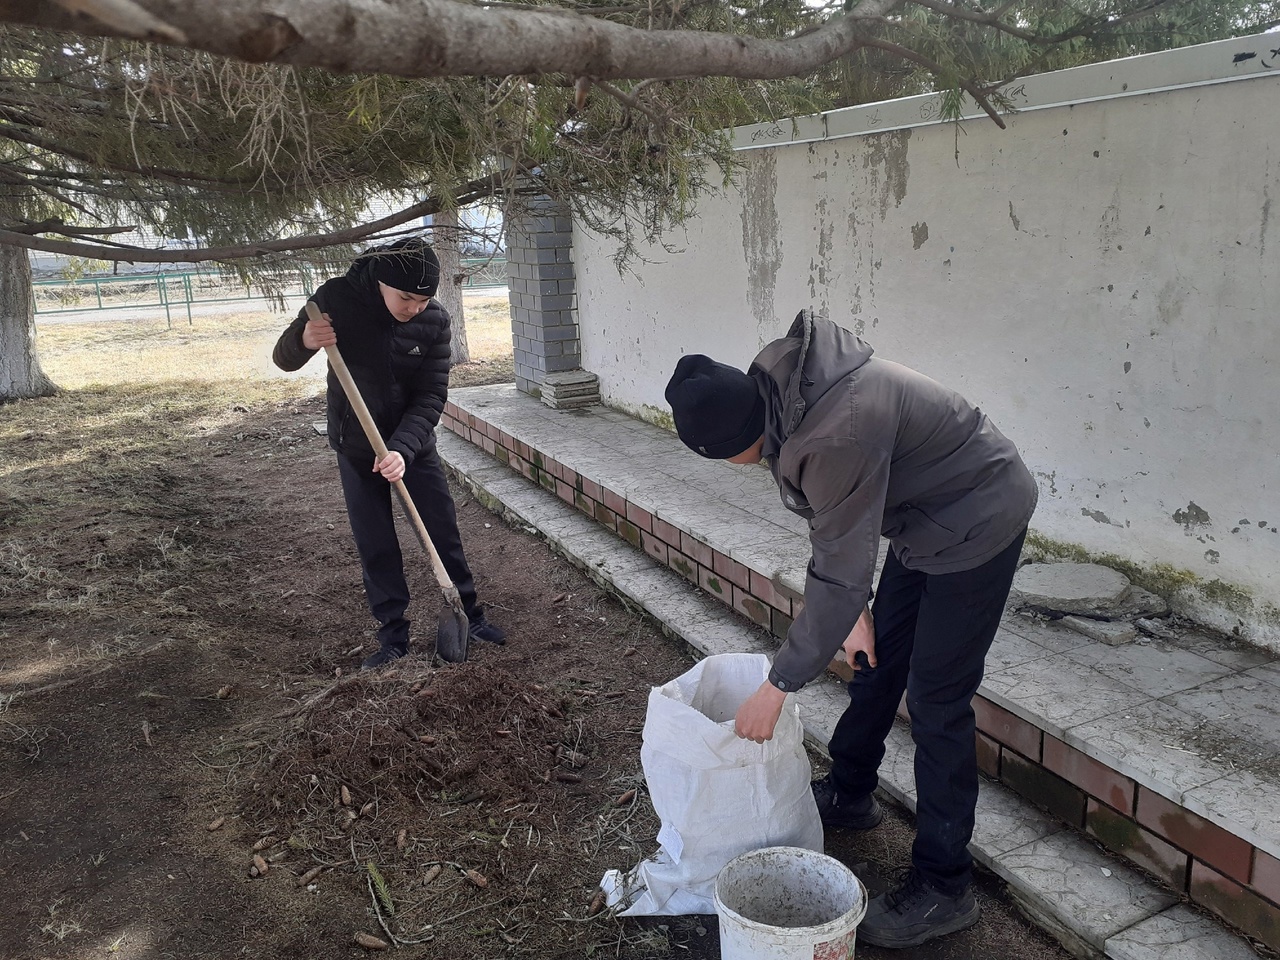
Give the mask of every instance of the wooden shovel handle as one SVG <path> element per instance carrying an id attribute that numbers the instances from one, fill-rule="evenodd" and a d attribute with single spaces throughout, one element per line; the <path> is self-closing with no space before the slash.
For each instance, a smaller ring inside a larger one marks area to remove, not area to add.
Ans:
<path id="1" fill-rule="evenodd" d="M 365 433 L 379 460 L 388 455 L 388 450 L 349 370 L 336 345 L 324 347 L 330 365 L 338 379 Z M 392 482 L 401 502 L 430 558 L 432 569 L 440 587 L 451 605 L 460 610 L 461 602 L 457 589 L 446 571 L 422 520 L 402 480 Z M 320 308 L 310 299 L 304 306 L 310 320 L 324 320 Z"/>

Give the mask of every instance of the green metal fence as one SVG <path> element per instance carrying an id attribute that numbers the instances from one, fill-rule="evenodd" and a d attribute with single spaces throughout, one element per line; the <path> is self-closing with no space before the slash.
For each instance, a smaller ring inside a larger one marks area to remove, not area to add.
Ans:
<path id="1" fill-rule="evenodd" d="M 170 327 L 174 310 L 185 310 L 187 321 L 192 323 L 192 306 L 264 299 L 268 297 L 262 289 L 249 286 L 235 278 L 214 272 L 185 271 L 117 276 L 89 276 L 72 280 L 41 280 L 33 282 L 34 310 L 38 316 L 109 310 L 163 308 Z M 464 289 L 498 287 L 507 284 L 505 259 L 463 259 Z M 304 296 L 320 285 L 315 271 L 300 270 L 294 282 L 282 281 L 273 290 L 281 297 Z M 335 275 L 345 270 L 345 264 L 335 264 L 333 272 L 321 276 Z"/>

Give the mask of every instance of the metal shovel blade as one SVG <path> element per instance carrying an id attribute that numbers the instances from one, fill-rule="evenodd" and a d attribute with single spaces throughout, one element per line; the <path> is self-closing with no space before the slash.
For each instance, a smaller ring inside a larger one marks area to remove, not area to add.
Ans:
<path id="1" fill-rule="evenodd" d="M 467 661 L 469 637 L 469 621 L 461 610 L 446 606 L 441 612 L 438 621 L 436 652 L 440 659 L 448 663 L 461 663 Z"/>

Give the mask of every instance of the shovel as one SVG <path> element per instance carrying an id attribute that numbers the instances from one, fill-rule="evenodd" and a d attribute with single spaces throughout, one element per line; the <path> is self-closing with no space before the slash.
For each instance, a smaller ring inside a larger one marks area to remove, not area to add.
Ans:
<path id="1" fill-rule="evenodd" d="M 403 481 L 398 479 L 392 485 L 421 543 L 429 555 L 433 572 L 448 606 L 439 614 L 436 645 L 436 653 L 444 662 L 459 663 L 467 660 L 469 625 L 457 588 L 448 575 Z M 332 345 L 325 347 L 328 360 L 363 428 L 367 437 L 379 460 L 387 456 L 388 450 L 337 347 Z M 321 311 L 313 301 L 307 301 L 305 307 L 310 320 L 323 320 Z"/>

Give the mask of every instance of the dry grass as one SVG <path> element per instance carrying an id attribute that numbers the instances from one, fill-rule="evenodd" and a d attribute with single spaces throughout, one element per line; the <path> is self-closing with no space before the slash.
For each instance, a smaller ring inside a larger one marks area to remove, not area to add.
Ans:
<path id="1" fill-rule="evenodd" d="M 312 393 L 324 381 L 325 363 L 316 359 L 294 374 L 281 372 L 271 363 L 271 352 L 279 335 L 294 314 L 290 311 L 243 311 L 230 304 L 226 313 L 197 315 L 191 323 L 175 318 L 171 329 L 163 317 L 145 314 L 136 318 L 120 313 L 102 313 L 99 319 L 44 318 L 38 325 L 38 346 L 43 370 L 61 387 L 75 390 L 95 386 L 183 381 L 291 381 L 299 384 L 297 390 L 286 390 L 280 396 Z M 508 304 L 506 294 L 477 294 L 466 298 L 466 322 L 471 359 L 489 374 L 508 368 L 512 350 Z M 458 381 L 477 382 L 474 376 L 460 368 Z"/>

